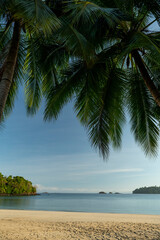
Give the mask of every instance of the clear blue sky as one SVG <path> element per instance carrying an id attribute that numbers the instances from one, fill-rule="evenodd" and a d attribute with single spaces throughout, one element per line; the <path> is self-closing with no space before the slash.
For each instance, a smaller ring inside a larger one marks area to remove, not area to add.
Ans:
<path id="1" fill-rule="evenodd" d="M 129 124 L 124 129 L 123 143 L 121 151 L 116 152 L 111 151 L 109 160 L 105 162 L 100 158 L 98 153 L 90 146 L 86 132 L 79 122 L 76 118 L 71 103 L 66 106 L 62 112 L 59 118 L 56 122 L 43 122 L 43 109 L 41 109 L 37 115 L 33 117 L 27 117 L 24 105 L 23 94 L 19 93 L 14 110 L 0 130 L 0 171 L 5 175 L 22 176 L 27 179 L 32 181 L 34 185 L 38 185 L 38 192 L 46 191 L 51 192 L 99 192 L 100 190 L 107 191 L 130 192 L 136 188 L 143 186 L 160 185 L 160 155 L 155 159 L 146 158 L 140 147 L 136 145 L 129 129 Z"/>

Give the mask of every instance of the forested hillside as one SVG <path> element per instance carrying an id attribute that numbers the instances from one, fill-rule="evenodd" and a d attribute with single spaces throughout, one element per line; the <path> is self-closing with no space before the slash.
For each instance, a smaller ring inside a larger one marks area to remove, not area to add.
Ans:
<path id="1" fill-rule="evenodd" d="M 0 173 L 0 195 L 35 195 L 36 193 L 36 187 L 35 187 L 31 184 L 33 183 L 29 181 L 20 176 L 14 176 L 16 177 L 9 176 L 7 177 L 2 175 L 4 174 Z"/>
<path id="2" fill-rule="evenodd" d="M 160 187 L 154 186 L 150 186 L 152 187 L 144 187 L 137 189 L 136 188 L 133 192 L 133 194 L 160 194 Z"/>

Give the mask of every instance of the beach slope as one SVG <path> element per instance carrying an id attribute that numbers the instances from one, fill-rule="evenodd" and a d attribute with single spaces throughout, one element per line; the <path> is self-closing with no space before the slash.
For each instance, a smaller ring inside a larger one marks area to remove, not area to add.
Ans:
<path id="1" fill-rule="evenodd" d="M 56 239 L 54 240 L 79 239 L 113 239 L 111 240 L 118 239 L 138 239 L 152 239 L 156 240 L 160 239 L 160 215 L 147 215 L 125 214 L 87 213 L 63 212 L 32 211 L 16 210 L 0 210 L 0 239 L 5 240 L 38 240 L 47 240 Z"/>

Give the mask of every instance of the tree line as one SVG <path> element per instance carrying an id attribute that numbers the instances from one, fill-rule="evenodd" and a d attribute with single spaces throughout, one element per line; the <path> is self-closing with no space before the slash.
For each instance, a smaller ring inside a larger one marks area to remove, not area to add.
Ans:
<path id="1" fill-rule="evenodd" d="M 36 194 L 36 187 L 32 186 L 32 182 L 27 180 L 20 176 L 18 176 L 12 177 L 11 175 L 7 177 L 0 173 L 0 195 L 27 195 Z"/>
<path id="2" fill-rule="evenodd" d="M 160 194 L 160 187 L 156 186 L 153 186 L 149 187 L 143 187 L 136 189 L 131 193 L 135 194 Z"/>
<path id="3" fill-rule="evenodd" d="M 160 33 L 159 29 L 160 17 L 160 5 L 159 0 L 93 0 L 89 1 L 81 0 L 54 0 L 36 0 L 0 0 L 0 122 L 5 119 L 14 107 L 14 101 L 20 84 L 24 85 L 27 114 L 36 114 L 43 100 L 45 104 L 44 115 L 45 120 L 57 119 L 62 109 L 66 103 L 73 99 L 75 111 L 78 119 L 85 127 L 92 145 L 97 149 L 103 157 L 107 159 L 111 145 L 115 148 L 120 148 L 123 127 L 126 119 L 125 114 L 129 112 L 131 130 L 136 141 L 143 149 L 146 154 L 155 155 L 158 147 L 160 114 L 160 72 Z"/>

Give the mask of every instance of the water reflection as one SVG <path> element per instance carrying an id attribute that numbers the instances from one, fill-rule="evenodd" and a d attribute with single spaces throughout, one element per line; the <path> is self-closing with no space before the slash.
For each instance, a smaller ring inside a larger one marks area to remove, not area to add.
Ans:
<path id="1" fill-rule="evenodd" d="M 122 213 L 151 214 L 155 214 L 160 215 L 160 195 L 156 194 L 152 195 L 152 194 L 147 195 L 139 194 L 108 194 L 104 195 L 94 194 L 58 194 L 43 194 L 35 196 L 27 196 L 17 197 L 19 196 L 11 197 L 0 197 L 0 209 L 15 209 L 36 210 L 59 211 L 91 212 Z"/>
<path id="2" fill-rule="evenodd" d="M 0 208 L 3 209 L 28 209 L 31 204 L 33 205 L 34 203 L 33 199 L 32 199 L 29 197 L 0 197 Z"/>

